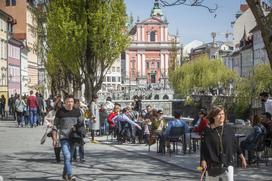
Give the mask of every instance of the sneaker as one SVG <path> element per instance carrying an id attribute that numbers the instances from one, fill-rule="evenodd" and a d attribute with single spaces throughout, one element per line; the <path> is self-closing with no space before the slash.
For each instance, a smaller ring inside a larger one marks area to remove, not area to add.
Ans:
<path id="1" fill-rule="evenodd" d="M 80 163 L 84 163 L 85 161 L 85 159 L 81 159 L 80 162 Z"/>
<path id="2" fill-rule="evenodd" d="M 74 176 L 70 176 L 69 178 L 68 176 L 68 181 L 76 181 L 76 177 Z"/>

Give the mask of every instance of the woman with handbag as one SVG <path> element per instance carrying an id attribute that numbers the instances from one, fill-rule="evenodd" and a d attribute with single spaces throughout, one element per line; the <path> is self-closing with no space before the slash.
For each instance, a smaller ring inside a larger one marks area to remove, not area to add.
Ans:
<path id="1" fill-rule="evenodd" d="M 50 128 L 51 130 L 47 135 L 47 136 L 52 138 L 52 140 L 54 151 L 56 157 L 56 161 L 58 164 L 61 160 L 60 159 L 60 154 L 61 148 L 59 142 L 59 138 L 57 129 L 54 125 L 54 121 L 56 113 L 62 106 L 62 102 L 60 101 L 59 101 L 55 103 L 55 107 L 50 107 L 48 112 L 44 119 L 44 124 L 48 127 L 46 128 Z"/>
<path id="2" fill-rule="evenodd" d="M 247 164 L 238 144 L 236 142 L 234 132 L 231 126 L 225 124 L 225 112 L 223 107 L 219 106 L 213 106 L 207 117 L 209 121 L 208 127 L 204 129 L 203 136 L 201 143 L 201 162 L 200 164 L 204 172 L 207 170 L 207 175 L 206 179 L 209 181 L 217 181 L 221 180 L 226 181 L 234 181 L 234 158 L 236 154 L 239 154 L 243 168 L 246 168 Z"/>
<path id="3" fill-rule="evenodd" d="M 18 97 L 15 102 L 15 108 L 16 114 L 18 125 L 19 128 L 20 126 L 23 127 L 24 125 L 23 126 L 24 122 L 23 124 L 24 120 L 24 111 L 26 107 L 26 104 L 22 98 L 21 95 L 17 95 Z M 27 126 L 26 124 L 25 126 Z"/>

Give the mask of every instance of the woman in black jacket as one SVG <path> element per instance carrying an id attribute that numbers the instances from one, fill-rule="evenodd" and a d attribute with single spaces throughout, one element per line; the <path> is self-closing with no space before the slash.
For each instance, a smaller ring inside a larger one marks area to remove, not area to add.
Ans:
<path id="1" fill-rule="evenodd" d="M 235 135 L 233 129 L 228 125 L 224 125 L 225 119 L 225 113 L 223 107 L 219 106 L 213 106 L 207 117 L 209 120 L 209 125 L 204 131 L 203 139 L 201 145 L 201 168 L 208 173 L 207 180 L 212 180 L 217 181 L 221 179 L 231 181 L 233 181 L 233 176 L 234 156 L 238 153 L 241 160 L 242 166 L 244 169 L 247 165 L 247 164 L 238 144 L 236 142 Z"/>

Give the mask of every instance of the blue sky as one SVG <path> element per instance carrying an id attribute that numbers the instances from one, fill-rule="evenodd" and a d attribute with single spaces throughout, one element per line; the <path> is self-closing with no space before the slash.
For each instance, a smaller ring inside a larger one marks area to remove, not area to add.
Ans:
<path id="1" fill-rule="evenodd" d="M 171 34 L 176 34 L 178 29 L 182 43 L 186 44 L 196 39 L 204 42 L 208 42 L 212 41 L 211 36 L 211 32 L 223 33 L 227 31 L 232 33 L 231 22 L 235 19 L 235 15 L 239 8 L 241 3 L 245 3 L 245 0 L 205 0 L 203 4 L 213 7 L 215 3 L 218 4 L 218 9 L 216 12 L 216 18 L 214 18 L 214 15 L 209 13 L 207 9 L 199 7 L 178 6 L 172 7 L 162 7 L 163 12 L 167 19 L 169 23 L 169 30 Z M 154 0 L 125 0 L 127 8 L 127 13 L 129 16 L 131 12 L 135 20 L 139 17 L 141 21 L 142 20 L 148 18 L 154 3 Z M 225 40 L 224 35 L 217 35 L 216 40 Z M 175 0 L 170 0 L 167 2 L 172 2 Z"/>

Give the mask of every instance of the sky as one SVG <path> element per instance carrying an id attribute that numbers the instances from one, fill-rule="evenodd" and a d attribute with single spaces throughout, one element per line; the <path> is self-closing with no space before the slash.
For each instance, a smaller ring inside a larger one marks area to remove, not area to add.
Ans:
<path id="1" fill-rule="evenodd" d="M 182 44 L 185 45 L 190 42 L 194 40 L 198 40 L 206 43 L 212 41 L 211 32 L 217 32 L 216 40 L 226 40 L 224 35 L 221 34 L 227 32 L 232 32 L 231 22 L 235 20 L 235 15 L 239 10 L 240 4 L 245 2 L 245 0 L 204 0 L 204 4 L 210 7 L 214 7 L 218 3 L 218 8 L 216 12 L 216 16 L 214 19 L 214 14 L 209 13 L 207 9 L 199 7 L 192 7 L 180 5 L 181 6 L 167 7 L 162 7 L 163 12 L 167 19 L 169 23 L 168 27 L 170 34 L 174 34 L 178 31 Z M 125 0 L 128 15 L 132 14 L 135 21 L 139 16 L 140 21 L 148 18 L 154 3 L 154 0 Z M 176 0 L 168 0 L 168 2 L 172 2 Z M 231 39 L 232 37 L 228 38 Z"/>

